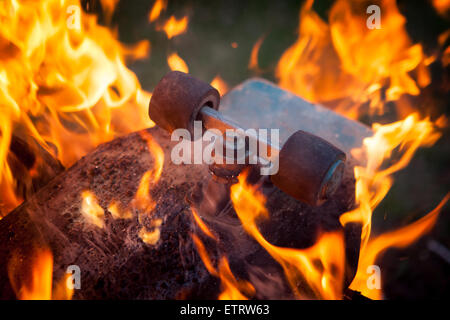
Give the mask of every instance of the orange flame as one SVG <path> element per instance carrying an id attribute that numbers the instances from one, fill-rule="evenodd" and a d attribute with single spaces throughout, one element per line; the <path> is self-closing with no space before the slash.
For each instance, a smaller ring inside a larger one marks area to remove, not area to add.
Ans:
<path id="1" fill-rule="evenodd" d="M 220 95 L 222 96 L 227 93 L 229 89 L 227 83 L 218 75 L 210 82 L 211 86 L 212 86 L 219 91 Z"/>
<path id="2" fill-rule="evenodd" d="M 84 13 L 78 0 L 58 0 L 36 1 L 8 0 L 0 2 L 0 36 L 1 40 L 0 81 L 0 99 L 2 106 L 0 125 L 0 184 L 2 192 L 0 203 L 0 216 L 6 214 L 10 208 L 19 204 L 21 200 L 15 193 L 16 182 L 9 166 L 7 159 L 12 134 L 18 129 L 35 138 L 43 147 L 61 161 L 65 166 L 69 166 L 100 143 L 110 140 L 117 135 L 153 126 L 147 115 L 147 107 L 150 96 L 140 88 L 139 80 L 125 65 L 125 59 L 145 56 L 150 46 L 144 42 L 134 48 L 127 48 L 119 43 L 111 31 L 97 24 L 95 16 Z M 103 1 L 104 7 L 111 12 L 114 1 Z"/>
<path id="3" fill-rule="evenodd" d="M 186 32 L 188 24 L 188 17 L 186 16 L 178 20 L 173 16 L 171 16 L 166 22 L 162 28 L 161 28 L 166 34 L 169 39 L 184 33 Z"/>
<path id="4" fill-rule="evenodd" d="M 276 70 L 280 85 L 312 102 L 324 103 L 352 118 L 356 118 L 360 115 L 363 106 L 368 103 L 370 113 L 382 113 L 384 105 L 382 92 L 386 89 L 386 101 L 397 100 L 402 94 L 419 95 L 419 88 L 429 84 L 430 78 L 426 65 L 430 62 L 424 54 L 420 44 L 412 45 L 405 29 L 405 19 L 400 13 L 394 0 L 382 0 L 380 4 L 382 15 L 382 29 L 369 29 L 366 25 L 367 16 L 365 3 L 352 2 L 341 0 L 335 2 L 329 13 L 329 25 L 325 22 L 312 10 L 313 0 L 308 0 L 300 12 L 299 38 L 296 43 L 285 52 L 279 62 Z M 417 71 L 417 79 L 413 79 L 410 72 Z"/>
<path id="5" fill-rule="evenodd" d="M 100 228 L 104 228 L 104 211 L 102 207 L 98 203 L 97 199 L 93 193 L 87 190 L 82 192 L 82 198 L 81 213 L 89 223 L 93 224 Z"/>
<path id="6" fill-rule="evenodd" d="M 198 252 L 205 266 L 210 274 L 217 277 L 221 280 L 221 283 L 223 291 L 221 293 L 218 298 L 221 300 L 246 300 L 250 297 L 253 296 L 255 291 L 253 286 L 247 281 L 241 280 L 237 280 L 231 271 L 228 261 L 225 256 L 220 259 L 218 270 L 214 267 L 212 262 L 202 242 L 195 234 L 191 235 Z"/>
<path id="7" fill-rule="evenodd" d="M 413 243 L 430 230 L 435 224 L 442 208 L 450 198 L 450 192 L 444 198 L 437 207 L 425 216 L 413 223 L 397 230 L 385 233 L 370 239 L 365 248 L 361 251 L 359 260 L 357 273 L 350 286 L 351 289 L 361 292 L 364 295 L 372 299 L 382 299 L 382 293 L 381 289 L 371 288 L 367 285 L 369 275 L 367 271 L 370 266 L 375 265 L 376 259 L 387 249 L 392 247 L 403 248 Z"/>
<path id="8" fill-rule="evenodd" d="M 366 167 L 356 166 L 355 171 L 356 184 L 355 197 L 357 204 L 357 208 L 342 215 L 340 219 L 343 226 L 350 222 L 358 222 L 362 224 L 362 251 L 369 240 L 371 229 L 371 219 L 373 210 L 381 201 L 386 195 L 393 183 L 392 174 L 406 167 L 412 158 L 416 150 L 422 146 L 431 146 L 439 139 L 440 135 L 436 130 L 435 125 L 427 119 L 419 120 L 417 114 L 412 114 L 404 120 L 387 125 L 374 124 L 373 129 L 375 133 L 372 137 L 364 139 L 362 150 L 353 150 L 355 157 L 360 157 L 363 152 L 367 158 L 367 163 Z M 401 157 L 385 169 L 380 169 L 387 158 L 388 160 L 396 149 Z"/>
<path id="9" fill-rule="evenodd" d="M 167 59 L 168 64 L 171 70 L 174 71 L 180 71 L 186 73 L 190 72 L 189 71 L 189 69 L 187 65 L 184 60 L 180 57 L 179 57 L 177 53 L 172 53 Z"/>
<path id="10" fill-rule="evenodd" d="M 162 11 L 166 9 L 167 5 L 167 1 L 163 0 L 156 0 L 149 14 L 148 18 L 149 22 L 152 22 L 159 18 L 160 15 Z"/>
<path id="11" fill-rule="evenodd" d="M 153 168 L 145 173 L 141 179 L 139 186 L 132 204 L 134 208 L 138 210 L 139 214 L 139 221 L 143 224 L 143 217 L 149 217 L 156 205 L 149 192 L 152 186 L 156 184 L 159 180 L 161 175 L 164 163 L 164 151 L 148 132 L 142 130 L 141 136 L 147 143 L 148 148 L 154 159 L 154 164 Z M 139 233 L 140 238 L 147 244 L 155 245 L 158 241 L 160 237 L 160 227 L 162 223 L 162 219 L 151 219 L 151 227 L 154 230 L 149 230 L 144 225 Z"/>
<path id="12" fill-rule="evenodd" d="M 341 299 L 342 297 L 345 257 L 345 251 L 343 237 L 341 232 L 326 233 L 322 234 L 315 245 L 306 249 L 297 249 L 277 247 L 268 242 L 259 231 L 257 224 L 258 220 L 268 217 L 268 212 L 265 206 L 265 198 L 257 189 L 246 182 L 247 173 L 244 173 L 239 176 L 239 182 L 231 187 L 231 199 L 235 210 L 241 222 L 243 227 L 261 246 L 265 248 L 270 255 L 283 267 L 286 277 L 293 291 L 298 298 L 306 298 Z M 299 283 L 305 284 L 300 286 Z"/>
<path id="13" fill-rule="evenodd" d="M 16 294 L 17 298 L 21 300 L 48 300 L 52 299 L 59 300 L 71 300 L 73 293 L 73 289 L 68 288 L 66 285 L 66 277 L 57 283 L 52 293 L 53 256 L 49 249 L 37 249 L 34 253 L 32 265 L 30 271 L 24 264 L 22 258 L 14 254 L 8 264 L 8 273 L 11 285 Z"/>
<path id="14" fill-rule="evenodd" d="M 209 237 L 215 240 L 217 240 L 216 236 L 213 234 L 203 221 L 199 216 L 194 208 L 191 208 L 192 215 L 197 225 L 199 226 L 203 233 L 204 233 Z"/>

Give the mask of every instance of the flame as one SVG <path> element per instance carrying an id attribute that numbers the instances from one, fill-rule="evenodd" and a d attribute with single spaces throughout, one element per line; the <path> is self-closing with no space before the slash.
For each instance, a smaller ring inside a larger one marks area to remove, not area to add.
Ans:
<path id="1" fill-rule="evenodd" d="M 382 293 L 381 289 L 374 288 L 370 289 L 367 283 L 369 276 L 367 272 L 368 267 L 374 265 L 378 256 L 379 256 L 387 249 L 393 247 L 402 248 L 411 244 L 430 230 L 435 224 L 442 208 L 450 198 L 450 192 L 444 198 L 437 207 L 425 216 L 413 223 L 397 230 L 385 233 L 370 239 L 363 251 L 361 253 L 361 257 L 359 260 L 357 273 L 350 286 L 351 289 L 361 292 L 364 295 L 372 299 L 382 299 Z"/>
<path id="2" fill-rule="evenodd" d="M 119 1 L 120 0 L 100 0 L 103 12 L 105 16 L 105 19 L 107 23 L 110 23 L 115 10 L 116 6 Z"/>
<path id="3" fill-rule="evenodd" d="M 437 12 L 443 16 L 444 16 L 449 12 L 450 8 L 450 0 L 432 0 L 432 3 Z"/>
<path id="4" fill-rule="evenodd" d="M 368 276 L 366 269 L 387 247 L 407 245 L 422 235 L 431 228 L 435 220 L 428 218 L 423 218 L 413 225 L 405 227 L 393 233 L 389 233 L 373 238 L 371 236 L 372 212 L 384 198 L 393 184 L 393 174 L 406 167 L 418 148 L 433 145 L 441 135 L 437 129 L 446 126 L 447 120 L 443 115 L 434 122 L 427 118 L 421 120 L 414 107 L 400 98 L 404 95 L 420 95 L 420 89 L 427 86 L 431 80 L 427 66 L 436 60 L 436 56 L 425 56 L 421 45 L 412 43 L 405 29 L 406 20 L 400 13 L 394 0 L 382 0 L 376 3 L 381 7 L 381 29 L 369 29 L 366 25 L 367 17 L 366 12 L 367 4 L 342 0 L 335 1 L 329 13 L 328 23 L 322 20 L 313 9 L 313 0 L 308 0 L 300 11 L 299 37 L 295 44 L 285 51 L 278 64 L 276 74 L 281 86 L 296 93 L 312 102 L 322 103 L 351 118 L 356 118 L 364 114 L 382 114 L 387 101 L 395 102 L 397 114 L 401 120 L 387 125 L 373 124 L 374 135 L 364 140 L 362 148 L 352 150 L 352 155 L 367 165 L 355 167 L 356 186 L 355 190 L 356 208 L 343 214 L 340 219 L 342 225 L 352 222 L 360 223 L 362 227 L 360 259 L 357 276 L 351 288 L 366 293 L 369 297 L 382 298 L 381 291 L 368 292 L 365 280 Z M 445 10 L 448 1 L 433 1 L 437 9 Z M 448 31 L 438 38 L 442 47 L 448 36 Z M 448 59 L 447 47 L 442 56 L 443 66 Z M 439 210 L 429 214 L 435 218 Z M 319 287 L 317 278 L 313 286 Z M 251 234 L 258 234 L 257 230 L 253 229 Z"/>
<path id="5" fill-rule="evenodd" d="M 367 162 L 366 167 L 355 166 L 355 173 L 356 183 L 355 198 L 357 205 L 355 209 L 345 213 L 340 218 L 341 223 L 344 227 L 347 223 L 356 222 L 362 224 L 361 245 L 357 274 L 350 288 L 356 290 L 373 299 L 382 299 L 382 290 L 370 289 L 367 285 L 367 279 L 371 276 L 367 272 L 367 268 L 375 263 L 377 257 L 383 253 L 388 247 L 403 247 L 410 244 L 431 229 L 443 204 L 448 200 L 448 195 L 435 210 L 417 222 L 393 232 L 386 233 L 374 238 L 371 237 L 371 225 L 373 211 L 384 198 L 393 184 L 392 174 L 406 167 L 419 147 L 432 145 L 440 138 L 440 133 L 436 130 L 445 119 L 441 117 L 434 123 L 428 119 L 420 120 L 417 114 L 412 114 L 405 119 L 388 125 L 373 124 L 374 136 L 364 139 L 362 150 L 353 150 L 356 157 L 366 154 Z M 390 160 L 390 165 L 383 169 L 386 160 Z M 392 159 L 395 152 L 397 160 Z"/>
<path id="6" fill-rule="evenodd" d="M 31 268 L 25 265 L 22 258 L 18 255 L 14 253 L 8 264 L 8 273 L 11 285 L 18 299 L 23 300 L 48 300 L 52 299 L 59 300 L 71 300 L 73 293 L 73 289 L 69 289 L 66 285 L 66 279 L 67 275 L 60 281 L 56 285 L 56 286 L 52 293 L 53 255 L 49 249 L 40 248 L 35 250 L 32 259 Z"/>
<path id="7" fill-rule="evenodd" d="M 382 113 L 384 106 L 383 92 L 386 92 L 386 101 L 394 101 L 400 98 L 403 94 L 418 95 L 421 87 L 428 85 L 430 81 L 429 70 L 425 67 L 433 60 L 426 57 L 420 44 L 412 45 L 405 28 L 405 19 L 400 13 L 394 0 L 383 0 L 379 2 L 381 9 L 381 29 L 369 29 L 366 25 L 366 4 L 341 0 L 335 2 L 329 13 L 329 23 L 324 22 L 312 8 L 313 0 L 308 0 L 300 12 L 299 38 L 296 43 L 285 51 L 278 64 L 276 72 L 280 85 L 312 102 L 323 103 L 352 118 L 357 118 L 363 110 L 363 106 L 369 105 L 369 113 Z M 413 79 L 411 72 L 417 72 L 417 77 Z M 397 106 L 399 114 L 404 115 L 398 104 Z"/>
<path id="8" fill-rule="evenodd" d="M 193 234 L 191 236 L 204 265 L 210 274 L 221 279 L 222 291 L 217 298 L 220 300 L 246 300 L 254 295 L 255 291 L 254 287 L 250 282 L 242 280 L 237 280 L 231 270 L 227 258 L 224 256 L 220 258 L 218 269 L 215 268 L 209 256 L 203 243 L 197 235 Z M 206 225 L 198 215 L 195 209 L 191 208 L 192 215 L 196 223 L 200 228 L 204 234 L 218 243 L 219 240 Z"/>
<path id="9" fill-rule="evenodd" d="M 119 135 L 155 125 L 148 119 L 147 112 L 149 94 L 142 90 L 136 75 L 125 66 L 125 60 L 146 56 L 149 48 L 148 42 L 142 42 L 133 48 L 128 48 L 119 43 L 114 34 L 107 28 L 99 25 L 95 16 L 87 14 L 82 10 L 78 0 L 56 0 L 36 1 L 6 0 L 0 2 L 0 44 L 1 48 L 0 71 L 0 99 L 1 103 L 0 136 L 0 185 L 2 192 L 0 207 L 0 216 L 4 215 L 23 200 L 15 192 L 16 182 L 7 160 L 12 133 L 18 130 L 33 138 L 67 167 L 96 146 Z M 112 14 L 114 1 L 102 1 L 103 7 Z"/>
<path id="10" fill-rule="evenodd" d="M 169 39 L 184 33 L 186 32 L 188 24 L 188 17 L 186 16 L 178 20 L 173 16 L 171 16 L 166 22 L 162 28 L 161 28 L 166 34 Z"/>
<path id="11" fill-rule="evenodd" d="M 245 300 L 254 295 L 255 290 L 249 281 L 242 280 L 237 280 L 231 271 L 228 261 L 226 257 L 221 257 L 219 264 L 218 269 L 215 268 L 209 256 L 203 243 L 198 236 L 193 233 L 192 238 L 202 261 L 210 274 L 217 277 L 221 280 L 222 290 L 218 298 L 221 300 Z"/>
<path id="12" fill-rule="evenodd" d="M 256 42 L 253 47 L 251 53 L 250 60 L 248 66 L 248 67 L 250 70 L 254 70 L 255 72 L 259 72 L 261 71 L 258 65 L 258 56 L 260 48 L 265 38 L 265 36 L 261 36 Z"/>
<path id="13" fill-rule="evenodd" d="M 120 208 L 120 204 L 115 200 L 113 200 L 108 207 L 108 210 L 111 214 L 114 219 L 128 219 L 132 218 L 132 213 L 128 210 L 123 210 Z"/>
<path id="14" fill-rule="evenodd" d="M 193 208 L 191 208 L 192 215 L 196 223 L 200 228 L 204 234 L 211 238 L 215 240 L 217 240 L 216 236 L 210 230 L 199 216 L 195 209 Z"/>
<path id="15" fill-rule="evenodd" d="M 159 18 L 160 15 L 162 11 L 166 9 L 167 5 L 167 1 L 165 0 L 156 0 L 149 14 L 148 18 L 149 22 L 152 22 Z"/>
<path id="16" fill-rule="evenodd" d="M 139 212 L 139 221 L 143 224 L 144 217 L 150 218 L 150 230 L 145 226 L 142 227 L 139 233 L 140 238 L 147 244 L 155 245 L 158 241 L 160 237 L 160 227 L 162 223 L 162 219 L 152 219 L 151 214 L 156 206 L 156 202 L 152 198 L 150 194 L 151 187 L 155 185 L 159 181 L 162 171 L 164 163 L 164 151 L 148 132 L 142 130 L 141 136 L 147 143 L 148 148 L 154 159 L 154 164 L 153 168 L 145 173 L 141 179 L 139 186 L 134 199 L 132 202 L 132 206 Z"/>
<path id="17" fill-rule="evenodd" d="M 189 69 L 187 65 L 184 60 L 180 57 L 179 57 L 177 53 L 172 53 L 167 59 L 168 64 L 171 70 L 174 71 L 180 71 L 186 73 L 190 72 L 189 71 Z"/>
<path id="18" fill-rule="evenodd" d="M 152 231 L 148 231 L 147 228 L 142 228 L 139 233 L 139 236 L 142 240 L 144 242 L 151 245 L 156 245 L 160 238 L 160 227 L 162 224 L 162 219 L 153 219 L 151 223 L 151 227 L 154 228 Z"/>
<path id="19" fill-rule="evenodd" d="M 363 152 L 367 158 L 367 163 L 366 167 L 356 166 L 354 170 L 356 182 L 355 199 L 357 204 L 357 208 L 342 215 L 340 219 L 342 226 L 350 222 L 357 222 L 362 224 L 362 251 L 369 240 L 371 229 L 371 218 L 374 209 L 386 195 L 393 183 L 392 175 L 396 172 L 406 167 L 419 147 L 432 145 L 440 138 L 440 133 L 436 131 L 435 124 L 428 119 L 420 120 L 417 114 L 412 114 L 405 119 L 391 124 L 386 125 L 374 124 L 373 129 L 375 133 L 372 137 L 364 139 L 362 150 L 357 150 L 353 151 L 355 157 L 359 157 Z M 390 158 L 394 151 L 398 151 L 398 159 L 385 169 L 381 169 L 386 159 Z"/>
<path id="20" fill-rule="evenodd" d="M 210 82 L 211 86 L 212 86 L 219 91 L 220 95 L 222 96 L 227 93 L 229 89 L 227 83 L 218 75 Z"/>
<path id="21" fill-rule="evenodd" d="M 312 247 L 305 249 L 295 249 L 278 247 L 268 242 L 259 231 L 257 223 L 260 219 L 267 219 L 269 215 L 265 205 L 265 198 L 257 189 L 246 182 L 247 173 L 245 172 L 238 176 L 238 182 L 231 187 L 231 199 L 236 213 L 241 221 L 243 227 L 283 268 L 287 279 L 294 293 L 300 298 L 342 299 L 345 258 L 345 250 L 343 236 L 340 232 L 323 233 Z M 299 283 L 307 284 L 307 287 L 300 285 Z"/>
<path id="22" fill-rule="evenodd" d="M 102 228 L 104 227 L 104 211 L 102 207 L 98 203 L 98 201 L 94 194 L 90 191 L 87 190 L 82 192 L 81 197 L 82 197 L 81 212 L 84 217 L 85 217 L 86 221 L 97 226 L 97 227 Z"/>

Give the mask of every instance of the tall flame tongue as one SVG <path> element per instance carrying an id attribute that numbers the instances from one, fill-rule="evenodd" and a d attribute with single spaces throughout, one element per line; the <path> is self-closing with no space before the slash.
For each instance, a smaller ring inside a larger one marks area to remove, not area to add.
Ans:
<path id="1" fill-rule="evenodd" d="M 307 249 L 297 249 L 277 247 L 268 242 L 260 232 L 257 225 L 258 220 L 268 218 L 268 212 L 265 206 L 265 198 L 260 192 L 246 182 L 247 173 L 244 173 L 239 176 L 239 182 L 231 187 L 231 198 L 235 211 L 242 223 L 243 228 L 263 247 L 267 250 L 270 255 L 283 267 L 286 277 L 293 291 L 298 298 L 304 299 L 308 298 L 323 299 L 340 299 L 342 296 L 344 271 L 345 253 L 343 237 L 342 233 L 326 233 L 321 236 L 315 245 Z"/>
<path id="2" fill-rule="evenodd" d="M 0 217 L 22 201 L 15 193 L 15 181 L 7 160 L 7 156 L 12 135 L 16 131 L 35 138 L 40 144 L 57 158 L 66 166 L 70 165 L 98 144 L 111 139 L 116 135 L 153 126 L 146 113 L 148 102 L 150 95 L 141 89 L 137 78 L 125 65 L 125 59 L 141 58 L 148 54 L 149 42 L 141 42 L 133 48 L 127 48 L 120 44 L 110 30 L 97 24 L 96 17 L 83 12 L 78 0 L 57 0 L 35 1 L 6 0 L 0 2 L 0 53 L 0 107 L 2 116 L 0 120 L 0 185 L 2 192 L 0 203 Z M 103 1 L 104 6 L 108 12 L 112 14 L 115 1 Z"/>

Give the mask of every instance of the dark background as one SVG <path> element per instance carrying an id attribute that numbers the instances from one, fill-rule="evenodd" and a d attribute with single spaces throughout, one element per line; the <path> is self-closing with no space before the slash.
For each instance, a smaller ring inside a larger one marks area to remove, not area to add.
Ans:
<path id="1" fill-rule="evenodd" d="M 166 60 L 168 55 L 175 51 L 185 60 L 191 73 L 209 83 L 217 74 L 221 76 L 231 88 L 250 77 L 259 76 L 275 82 L 274 70 L 281 55 L 297 38 L 300 8 L 304 1 L 238 1 L 234 0 L 210 1 L 168 1 L 168 7 L 155 22 L 149 23 L 147 18 L 154 1 L 121 1 L 118 5 L 112 20 L 112 25 L 118 27 L 120 40 L 130 44 L 146 38 L 151 42 L 150 58 L 129 65 L 138 76 L 144 89 L 151 91 L 158 81 L 169 69 Z M 419 150 L 407 168 L 395 174 L 395 183 L 387 196 L 374 213 L 373 229 L 375 234 L 404 225 L 416 220 L 433 209 L 450 189 L 450 132 L 445 128 L 442 138 L 432 147 Z M 407 249 L 390 249 L 380 260 L 386 298 L 441 298 L 450 296 L 450 262 L 428 249 L 429 240 L 436 241 L 450 250 L 449 204 L 443 210 L 436 226 L 430 233 Z M 407 18 L 407 30 L 413 43 L 422 42 L 426 53 L 438 51 L 437 36 L 449 28 L 449 20 L 438 15 L 428 1 L 404 1 L 397 1 L 401 13 Z M 414 101 L 423 114 L 435 116 L 445 113 L 449 118 L 449 72 L 437 62 L 431 65 L 432 82 Z M 188 32 L 168 40 L 166 34 L 155 29 L 172 15 L 179 17 L 189 16 Z M 262 72 L 258 74 L 247 69 L 252 47 L 261 36 L 265 37 L 257 59 Z M 315 1 L 314 8 L 325 21 L 333 0 Z M 388 123 L 397 120 L 391 116 L 373 118 L 363 115 L 360 120 L 369 125 L 373 122 Z M 89 10 L 100 12 L 99 3 L 91 2 Z M 230 46 L 234 41 L 238 44 L 237 49 Z"/>

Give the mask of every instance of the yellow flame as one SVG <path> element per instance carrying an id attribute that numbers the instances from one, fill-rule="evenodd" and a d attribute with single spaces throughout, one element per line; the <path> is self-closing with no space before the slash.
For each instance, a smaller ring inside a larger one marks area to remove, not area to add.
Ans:
<path id="1" fill-rule="evenodd" d="M 167 59 L 168 64 L 171 70 L 174 71 L 180 71 L 186 73 L 190 72 L 189 71 L 189 69 L 187 65 L 183 59 L 176 53 L 172 53 Z"/>
<path id="2" fill-rule="evenodd" d="M 191 234 L 192 238 L 202 261 L 210 274 L 221 279 L 222 291 L 219 295 L 218 299 L 223 300 L 245 300 L 254 295 L 255 291 L 254 287 L 248 281 L 242 280 L 237 280 L 231 271 L 228 261 L 225 256 L 220 259 L 218 269 L 215 268 L 209 256 L 203 243 L 197 235 Z"/>
<path id="3" fill-rule="evenodd" d="M 364 139 L 362 150 L 354 150 L 355 157 L 359 157 L 361 152 L 364 153 L 367 159 L 367 163 L 365 167 L 355 166 L 355 170 L 356 185 L 355 196 L 357 208 L 342 215 L 340 219 L 342 226 L 350 222 L 358 222 L 362 224 L 362 251 L 369 240 L 371 229 L 371 219 L 373 210 L 381 201 L 386 195 L 393 183 L 392 174 L 406 167 L 419 147 L 432 145 L 440 138 L 440 133 L 436 131 L 436 126 L 429 119 L 419 120 L 418 114 L 412 114 L 405 119 L 391 124 L 386 125 L 374 124 L 373 129 L 375 133 L 372 137 Z M 385 160 L 390 158 L 395 150 L 399 152 L 398 159 L 386 168 L 382 169 Z"/>
<path id="4" fill-rule="evenodd" d="M 229 89 L 227 83 L 218 75 L 210 82 L 211 86 L 212 86 L 219 91 L 220 95 L 222 96 L 227 93 Z"/>
<path id="5" fill-rule="evenodd" d="M 367 7 L 362 3 L 340 0 L 334 3 L 329 14 L 329 23 L 324 22 L 312 8 L 313 0 L 308 0 L 300 12 L 299 38 L 296 43 L 285 51 L 278 64 L 276 72 L 280 85 L 310 101 L 323 103 L 352 118 L 357 118 L 362 111 L 362 107 L 368 102 L 370 113 L 382 113 L 384 105 L 383 90 L 386 90 L 386 101 L 396 100 L 404 94 L 419 95 L 419 87 L 429 85 L 430 78 L 426 63 L 427 59 L 420 44 L 412 45 L 405 28 L 405 19 L 400 13 L 394 0 L 383 0 L 379 3 L 382 14 L 382 27 L 378 29 L 370 29 L 365 25 L 368 17 L 365 11 Z M 410 73 L 415 70 L 420 75 L 415 80 Z M 400 109 L 399 114 L 404 115 Z"/>
<path id="6" fill-rule="evenodd" d="M 384 233 L 369 240 L 365 248 L 361 251 L 359 260 L 357 273 L 350 286 L 351 289 L 361 292 L 364 295 L 372 299 L 382 299 L 382 289 L 371 288 L 367 285 L 368 277 L 371 275 L 367 273 L 368 266 L 375 265 L 377 257 L 381 255 L 386 249 L 394 247 L 401 248 L 408 246 L 414 242 L 430 230 L 435 224 L 439 214 L 442 208 L 450 198 L 450 194 L 447 194 L 437 207 L 425 216 L 413 223 L 394 231 Z"/>
<path id="7" fill-rule="evenodd" d="M 216 236 L 212 233 L 212 232 L 206 225 L 203 221 L 198 215 L 195 209 L 193 208 L 191 208 L 191 210 L 194 220 L 196 223 L 200 228 L 207 236 L 215 240 L 217 240 Z"/>
<path id="8" fill-rule="evenodd" d="M 184 33 L 187 31 L 188 21 L 188 17 L 186 16 L 178 20 L 173 16 L 171 16 L 166 22 L 162 28 L 166 34 L 169 39 Z"/>
<path id="9" fill-rule="evenodd" d="M 148 148 L 153 157 L 154 161 L 153 168 L 145 173 L 141 179 L 138 189 L 132 203 L 133 207 L 139 212 L 139 220 L 142 224 L 144 217 L 150 218 L 151 226 L 151 231 L 145 226 L 142 227 L 139 233 L 140 238 L 147 244 L 155 245 L 158 241 L 160 237 L 160 227 L 162 223 L 162 219 L 152 219 L 151 215 L 156 205 L 150 194 L 151 187 L 155 185 L 159 180 L 163 169 L 164 161 L 164 152 L 157 142 L 154 139 L 147 131 L 141 131 L 141 136 L 147 143 Z"/>
<path id="10" fill-rule="evenodd" d="M 30 267 L 25 265 L 23 259 L 16 254 L 14 254 L 8 264 L 8 273 L 11 285 L 16 294 L 17 298 L 21 300 L 48 300 L 52 299 L 57 300 L 71 300 L 73 293 L 73 289 L 68 288 L 66 285 L 66 274 L 61 281 L 58 281 L 53 291 L 52 288 L 53 264 L 53 255 L 50 250 L 41 248 L 42 249 L 36 249 L 31 258 L 32 262 Z"/>
<path id="11" fill-rule="evenodd" d="M 162 219 L 153 219 L 151 223 L 151 227 L 155 228 L 151 231 L 148 231 L 147 228 L 142 228 L 139 233 L 139 237 L 143 240 L 142 241 L 150 245 L 156 245 L 160 238 L 160 227 L 162 224 Z"/>
<path id="12" fill-rule="evenodd" d="M 2 191 L 0 202 L 0 217 L 23 200 L 15 194 L 16 182 L 7 161 L 11 137 L 15 130 L 20 130 L 32 137 L 66 166 L 70 166 L 82 156 L 99 144 L 113 138 L 117 135 L 153 126 L 153 122 L 148 119 L 147 113 L 149 94 L 143 91 L 136 76 L 124 65 L 127 59 L 141 58 L 147 55 L 149 48 L 148 42 L 142 42 L 131 48 L 126 47 L 119 43 L 114 34 L 108 28 L 98 25 L 96 16 L 87 14 L 82 10 L 78 0 L 52 0 L 40 1 L 6 0 L 0 2 L 0 53 L 0 111 L 2 115 L 0 122 L 0 187 Z M 102 5 L 108 14 L 112 14 L 116 0 L 103 0 Z"/>
<path id="13" fill-rule="evenodd" d="M 122 210 L 119 203 L 115 200 L 113 200 L 108 207 L 108 210 L 111 214 L 114 219 L 128 219 L 132 218 L 132 213 L 128 210 Z"/>
<path id="14" fill-rule="evenodd" d="M 102 207 L 98 203 L 98 201 L 94 194 L 90 191 L 87 190 L 82 192 L 81 197 L 82 197 L 81 212 L 87 222 L 95 225 L 100 228 L 104 228 L 104 211 Z"/>
<path id="15" fill-rule="evenodd" d="M 266 219 L 269 215 L 265 205 L 265 198 L 257 189 L 246 182 L 247 173 L 243 173 L 238 177 L 239 181 L 231 187 L 231 200 L 244 229 L 283 267 L 286 277 L 297 298 L 338 299 L 342 298 L 345 258 L 345 250 L 342 232 L 323 233 L 314 246 L 306 249 L 295 249 L 278 247 L 269 243 L 259 231 L 257 223 L 260 219 Z"/>

